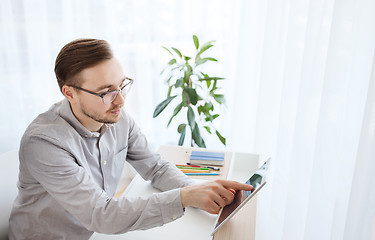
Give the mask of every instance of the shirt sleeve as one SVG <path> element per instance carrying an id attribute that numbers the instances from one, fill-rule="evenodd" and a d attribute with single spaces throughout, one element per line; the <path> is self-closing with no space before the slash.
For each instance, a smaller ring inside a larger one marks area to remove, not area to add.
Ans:
<path id="1" fill-rule="evenodd" d="M 54 199 L 66 210 L 73 216 L 85 227 L 89 230 L 102 233 L 113 234 L 122 233 L 133 230 L 150 228 L 163 225 L 176 219 L 183 215 L 183 210 L 180 197 L 180 189 L 175 189 L 160 193 L 154 194 L 150 197 L 146 198 L 125 198 L 115 199 L 108 196 L 104 190 L 99 187 L 93 180 L 87 170 L 83 167 L 78 165 L 75 158 L 67 149 L 63 149 L 58 140 L 42 135 L 34 136 L 26 139 L 21 147 L 20 156 L 28 170 L 35 179 L 48 193 Z M 151 178 L 155 178 L 159 175 L 152 170 L 144 173 Z M 153 180 L 159 186 L 164 185 L 164 181 Z M 164 169 L 165 162 L 163 162 L 160 167 Z M 171 188 L 171 184 L 166 188 Z M 51 220 L 55 217 L 51 215 Z"/>

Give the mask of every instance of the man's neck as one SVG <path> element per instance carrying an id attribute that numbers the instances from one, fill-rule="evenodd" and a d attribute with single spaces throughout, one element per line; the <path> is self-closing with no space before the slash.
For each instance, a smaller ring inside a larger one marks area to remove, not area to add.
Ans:
<path id="1" fill-rule="evenodd" d="M 73 114 L 80 123 L 88 130 L 92 132 L 100 132 L 101 127 L 105 124 L 98 122 L 91 118 L 87 116 L 81 112 L 75 109 L 74 105 L 70 104 L 71 108 Z"/>

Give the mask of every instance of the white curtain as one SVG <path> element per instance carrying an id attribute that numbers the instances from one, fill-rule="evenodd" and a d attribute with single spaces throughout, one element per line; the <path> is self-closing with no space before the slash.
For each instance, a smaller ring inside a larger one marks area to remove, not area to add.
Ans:
<path id="1" fill-rule="evenodd" d="M 0 147 L 0 152 L 17 148 L 19 140 L 30 121 L 62 97 L 57 86 L 53 71 L 55 58 L 63 45 L 77 38 L 89 37 L 105 39 L 112 45 L 115 53 L 123 65 L 125 73 L 136 80 L 128 99 L 126 106 L 140 125 L 153 144 L 174 144 L 178 143 L 177 120 L 167 130 L 166 127 L 170 114 L 165 112 L 155 119 L 152 118 L 153 110 L 167 95 L 167 88 L 160 73 L 169 60 L 169 55 L 161 46 L 184 48 L 184 54 L 190 54 L 194 48 L 192 35 L 196 34 L 202 42 L 217 40 L 217 44 L 209 54 L 221 60 L 216 66 L 210 65 L 207 70 L 213 69 L 216 75 L 229 77 L 231 73 L 232 60 L 237 48 L 238 25 L 240 1 L 182 1 L 162 0 L 154 1 L 150 0 L 132 1 L 112 0 L 108 1 L 94 0 L 82 0 L 78 1 L 68 0 L 0 0 L 0 84 L 2 91 L 0 129 L 5 140 Z M 219 141 L 215 139 L 213 146 L 221 147 Z"/>
<path id="2" fill-rule="evenodd" d="M 166 125 L 173 108 L 153 120 L 152 114 L 156 105 L 165 98 L 167 90 L 160 73 L 169 57 L 160 46 L 172 46 L 186 50 L 187 54 L 193 49 L 192 35 L 196 33 L 202 42 L 216 40 L 215 46 L 208 53 L 219 60 L 218 65 L 208 65 L 206 70 L 227 78 L 221 85 L 228 101 L 216 126 L 227 139 L 227 150 L 269 154 L 274 159 L 269 181 L 258 197 L 257 226 L 256 239 L 370 239 L 371 225 L 375 215 L 375 166 L 374 162 L 375 134 L 375 72 L 374 68 L 375 30 L 375 2 L 371 0 L 282 0 L 220 1 L 198 0 L 190 1 L 154 0 L 103 1 L 97 0 L 0 0 L 0 126 L 1 138 L 0 153 L 17 148 L 23 132 L 32 119 L 62 97 L 57 86 L 53 71 L 55 57 L 63 45 L 76 38 L 87 37 L 101 38 L 109 41 L 123 65 L 125 73 L 137 80 L 127 100 L 126 107 L 137 121 L 153 145 L 177 143 L 177 121 L 167 129 Z M 206 137 L 209 148 L 224 149 L 216 138 Z"/>
<path id="3" fill-rule="evenodd" d="M 375 25 L 375 1 L 353 1 L 243 1 L 240 40 L 239 45 L 243 47 L 237 58 L 238 67 L 232 84 L 233 100 L 230 110 L 232 118 L 229 123 L 232 128 L 229 145 L 232 149 L 270 154 L 273 158 L 273 167 L 269 185 L 259 197 L 259 205 L 257 219 L 257 239 L 370 239 L 372 222 L 375 214 L 374 187 L 374 127 L 375 122 L 373 105 L 374 91 L 369 88 L 371 73 L 374 69 Z"/>

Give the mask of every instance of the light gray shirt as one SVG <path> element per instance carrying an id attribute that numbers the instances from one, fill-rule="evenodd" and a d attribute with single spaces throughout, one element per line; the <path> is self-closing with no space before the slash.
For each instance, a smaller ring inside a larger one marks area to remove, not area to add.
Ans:
<path id="1" fill-rule="evenodd" d="M 146 139 L 132 118 L 123 109 L 121 119 L 117 123 L 110 125 L 104 124 L 99 133 L 94 133 L 87 130 L 74 116 L 67 100 L 63 100 L 53 106 L 46 112 L 38 116 L 26 130 L 22 139 L 19 152 L 20 168 L 18 185 L 19 193 L 14 203 L 10 219 L 10 239 L 88 239 L 94 231 L 102 233 L 117 234 L 139 229 L 146 229 L 162 225 L 172 221 L 182 216 L 184 211 L 181 202 L 179 188 L 193 183 L 172 164 L 166 161 L 150 150 Z M 117 199 L 113 198 L 126 159 L 145 180 L 151 180 L 154 187 L 165 191 L 148 197 L 128 198 L 124 197 Z"/>

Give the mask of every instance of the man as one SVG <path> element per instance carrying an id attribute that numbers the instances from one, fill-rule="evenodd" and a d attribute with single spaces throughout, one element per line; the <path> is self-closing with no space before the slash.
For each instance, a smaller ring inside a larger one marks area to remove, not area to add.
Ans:
<path id="1" fill-rule="evenodd" d="M 210 213 L 218 213 L 219 209 L 234 200 L 233 190 L 251 190 L 252 186 L 231 181 L 216 181 L 200 185 L 192 185 L 192 181 L 178 170 L 174 165 L 164 160 L 150 150 L 145 137 L 128 113 L 122 109 L 127 92 L 134 81 L 125 76 L 119 62 L 113 55 L 108 43 L 102 40 L 90 39 L 79 39 L 65 45 L 56 58 L 55 71 L 60 89 L 66 99 L 55 104 L 46 112 L 38 116 L 26 130 L 22 139 L 19 152 L 20 168 L 18 187 L 19 193 L 14 203 L 10 219 L 10 239 L 88 239 L 94 231 L 103 233 L 116 234 L 138 229 L 146 229 L 162 225 L 172 221 L 183 215 L 185 207 L 190 206 L 200 208 Z M 164 191 L 147 198 L 121 198 L 116 200 L 113 196 L 126 159 L 144 179 L 151 180 L 154 187 Z"/>

